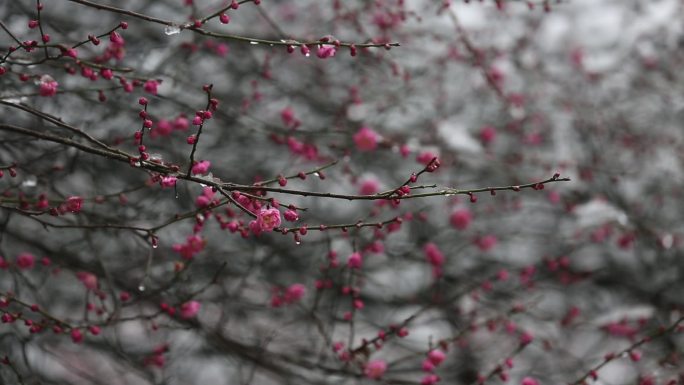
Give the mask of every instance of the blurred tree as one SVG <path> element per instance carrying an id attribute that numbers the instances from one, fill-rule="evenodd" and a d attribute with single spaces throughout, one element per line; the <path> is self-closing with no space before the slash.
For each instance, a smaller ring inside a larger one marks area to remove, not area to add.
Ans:
<path id="1" fill-rule="evenodd" d="M 683 383 L 684 267 L 681 210 L 683 149 L 681 75 L 684 2 L 673 0 L 544 1 L 308 0 L 16 1 L 0 3 L 0 359 L 1 384 L 482 384 Z"/>

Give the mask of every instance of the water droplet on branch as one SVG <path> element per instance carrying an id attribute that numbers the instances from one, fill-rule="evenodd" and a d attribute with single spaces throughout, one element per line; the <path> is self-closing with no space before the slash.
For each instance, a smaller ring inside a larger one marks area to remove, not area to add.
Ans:
<path id="1" fill-rule="evenodd" d="M 31 189 L 37 186 L 37 178 L 33 175 L 27 175 L 25 179 L 21 184 L 21 187 L 25 189 Z"/>
<path id="2" fill-rule="evenodd" d="M 173 35 L 177 34 L 181 32 L 181 28 L 179 26 L 175 25 L 170 25 L 165 27 L 164 32 L 167 35 Z"/>

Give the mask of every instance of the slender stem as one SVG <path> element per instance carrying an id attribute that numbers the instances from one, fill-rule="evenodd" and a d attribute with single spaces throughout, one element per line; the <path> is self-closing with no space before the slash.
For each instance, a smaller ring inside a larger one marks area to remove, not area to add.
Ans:
<path id="1" fill-rule="evenodd" d="M 194 156 L 196 151 L 205 121 L 205 117 L 201 116 L 202 121 L 198 128 L 198 131 L 194 139 L 193 146 L 190 155 L 190 161 L 188 166 L 187 175 L 188 177 L 191 176 L 192 169 L 194 165 L 195 159 L 194 161 Z M 209 111 L 211 107 L 211 91 L 214 85 L 209 85 L 207 91 L 207 103 L 205 111 Z"/>

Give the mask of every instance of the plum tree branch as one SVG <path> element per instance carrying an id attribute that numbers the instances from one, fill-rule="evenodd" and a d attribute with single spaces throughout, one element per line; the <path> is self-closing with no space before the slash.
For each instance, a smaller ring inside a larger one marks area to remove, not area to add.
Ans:
<path id="1" fill-rule="evenodd" d="M 181 30 L 186 29 L 202 35 L 222 39 L 238 41 L 253 44 L 263 44 L 271 46 L 314 45 L 336 45 L 335 43 L 329 42 L 298 40 L 288 39 L 273 40 L 212 32 L 202 28 L 194 26 L 192 22 L 179 25 L 171 21 L 112 6 L 105 5 L 86 0 L 66 0 L 93 8 L 120 14 L 170 27 L 180 28 Z M 358 48 L 379 48 L 396 47 L 400 45 L 399 43 L 364 43 L 340 42 L 338 46 L 350 47 L 354 46 Z"/>

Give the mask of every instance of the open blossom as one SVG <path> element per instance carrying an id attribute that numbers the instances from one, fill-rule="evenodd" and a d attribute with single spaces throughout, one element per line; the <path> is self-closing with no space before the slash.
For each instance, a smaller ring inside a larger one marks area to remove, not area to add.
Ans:
<path id="1" fill-rule="evenodd" d="M 306 292 L 306 287 L 302 284 L 296 283 L 291 285 L 283 291 L 283 289 L 279 287 L 274 288 L 270 302 L 272 307 L 280 307 L 285 304 L 293 304 L 301 300 L 305 296 Z"/>
<path id="2" fill-rule="evenodd" d="M 480 129 L 480 130 L 479 134 L 481 142 L 485 145 L 489 145 L 490 144 L 495 140 L 496 136 L 496 130 L 494 127 L 490 126 L 485 126 Z"/>
<path id="3" fill-rule="evenodd" d="M 441 364 L 445 359 L 446 355 L 442 350 L 436 349 L 431 351 L 428 354 L 428 359 L 433 365 L 437 366 Z"/>
<path id="4" fill-rule="evenodd" d="M 327 46 L 320 46 L 317 51 L 317 56 L 322 59 L 324 59 L 335 56 L 336 50 L 337 49 L 333 46 L 329 46 L 325 45 Z"/>
<path id="5" fill-rule="evenodd" d="M 284 297 L 284 301 L 289 304 L 296 302 L 300 300 L 305 296 L 306 292 L 306 287 L 302 284 L 296 283 L 289 286 L 285 292 Z"/>
<path id="6" fill-rule="evenodd" d="M 228 45 L 223 43 L 219 43 L 221 44 L 217 44 L 214 48 L 214 51 L 218 56 L 223 57 L 224 57 L 229 53 L 230 49 Z"/>
<path id="7" fill-rule="evenodd" d="M 35 258 L 32 254 L 28 253 L 22 253 L 17 257 L 16 261 L 16 265 L 21 269 L 28 269 L 32 268 L 35 264 Z"/>
<path id="8" fill-rule="evenodd" d="M 431 265 L 436 266 L 443 266 L 445 258 L 443 254 L 439 249 L 434 243 L 429 243 L 424 246 L 424 250 L 427 260 Z"/>
<path id="9" fill-rule="evenodd" d="M 299 217 L 298 213 L 294 210 L 288 209 L 289 210 L 285 211 L 284 216 L 287 221 L 292 222 L 296 221 L 300 218 Z"/>
<path id="10" fill-rule="evenodd" d="M 199 311 L 201 306 L 199 302 L 194 300 L 183 303 L 180 307 L 180 314 L 181 318 L 185 319 L 189 319 L 193 318 L 197 315 Z"/>
<path id="11" fill-rule="evenodd" d="M 526 377 L 522 379 L 521 385 L 539 385 L 539 382 L 535 379 L 531 377 Z"/>
<path id="12" fill-rule="evenodd" d="M 635 327 L 622 322 L 611 322 L 606 325 L 602 327 L 605 331 L 614 336 L 619 336 L 631 338 L 639 332 L 639 329 Z"/>
<path id="13" fill-rule="evenodd" d="M 387 363 L 383 360 L 375 360 L 368 362 L 364 370 L 365 376 L 371 379 L 379 379 L 383 376 L 387 369 Z"/>
<path id="14" fill-rule="evenodd" d="M 202 251 L 206 245 L 206 241 L 200 236 L 195 234 L 188 237 L 185 243 L 181 244 L 174 244 L 172 247 L 173 250 L 181 255 L 181 257 L 187 260 L 193 259 L 194 255 Z"/>
<path id="15" fill-rule="evenodd" d="M 143 88 L 146 92 L 155 95 L 157 95 L 158 91 L 158 82 L 154 80 L 149 80 L 144 83 Z"/>
<path id="16" fill-rule="evenodd" d="M 295 116 L 294 111 L 291 107 L 285 107 L 280 113 L 281 118 L 285 126 L 289 127 L 292 126 L 296 126 L 298 122 Z"/>
<path id="17" fill-rule="evenodd" d="M 455 228 L 459 230 L 464 230 L 469 227 L 470 223 L 472 219 L 472 215 L 468 209 L 460 209 L 454 211 L 450 216 L 450 224 Z"/>
<path id="18" fill-rule="evenodd" d="M 69 211 L 73 213 L 77 213 L 80 212 L 83 202 L 83 198 L 78 196 L 72 196 L 67 199 L 66 203 L 66 207 Z"/>
<path id="19" fill-rule="evenodd" d="M 173 126 L 171 122 L 165 119 L 160 119 L 160 120 L 156 122 L 155 128 L 153 129 L 151 133 L 152 137 L 154 137 L 163 136 L 161 137 L 167 136 L 171 134 L 173 130 Z"/>
<path id="20" fill-rule="evenodd" d="M 348 260 L 348 264 L 349 268 L 356 269 L 361 268 L 362 262 L 362 257 L 360 253 L 356 252 L 352 254 L 351 254 Z"/>
<path id="21" fill-rule="evenodd" d="M 98 285 L 98 281 L 97 276 L 91 273 L 82 271 L 76 273 L 77 278 L 83 283 L 86 288 L 90 290 L 94 290 L 97 289 Z"/>
<path id="22" fill-rule="evenodd" d="M 353 140 L 358 150 L 363 151 L 371 151 L 376 149 L 379 136 L 376 132 L 369 128 L 364 126 L 365 127 L 360 128 L 358 132 L 353 136 Z"/>
<path id="23" fill-rule="evenodd" d="M 101 68 L 100 74 L 102 77 L 103 78 L 107 80 L 111 80 L 112 79 L 114 75 L 112 70 L 108 68 L 103 68 L 102 70 Z"/>
<path id="24" fill-rule="evenodd" d="M 534 337 L 530 332 L 524 331 L 520 336 L 519 341 L 520 339 L 520 344 L 523 346 L 530 344 L 534 339 Z"/>
<path id="25" fill-rule="evenodd" d="M 77 329 L 73 329 L 71 333 L 71 337 L 73 342 L 75 343 L 79 343 L 83 341 L 83 335 L 81 331 Z"/>
<path id="26" fill-rule="evenodd" d="M 192 170 L 192 174 L 197 174 L 202 175 L 207 174 L 209 169 L 211 165 L 211 161 L 202 160 L 204 161 L 197 162 L 193 165 Z"/>
<path id="27" fill-rule="evenodd" d="M 484 252 L 488 251 L 495 247 L 498 241 L 495 235 L 486 235 L 481 237 L 476 240 L 476 243 L 479 249 Z"/>
<path id="28" fill-rule="evenodd" d="M 427 150 L 419 153 L 416 157 L 416 161 L 421 164 L 426 165 L 426 166 L 431 163 L 433 159 L 437 158 L 438 156 L 437 154 Z"/>
<path id="29" fill-rule="evenodd" d="M 175 130 L 179 130 L 184 131 L 188 129 L 190 124 L 189 125 L 189 121 L 185 115 L 181 114 L 173 121 L 173 127 Z"/>
<path id="30" fill-rule="evenodd" d="M 262 231 L 271 231 L 277 227 L 281 225 L 281 219 L 279 210 L 275 208 L 265 209 L 263 208 L 258 211 L 257 216 L 257 223 L 259 227 Z"/>
<path id="31" fill-rule="evenodd" d="M 309 160 L 316 159 L 318 155 L 317 147 L 313 144 L 305 143 L 299 141 L 293 137 L 287 137 L 287 143 L 289 150 L 293 153 L 302 156 Z M 299 120 L 294 123 L 299 125 Z"/>
<path id="32" fill-rule="evenodd" d="M 201 195 L 197 197 L 195 201 L 195 205 L 199 208 L 203 208 L 209 206 L 212 202 L 215 192 L 211 187 L 204 187 Z"/>
<path id="33" fill-rule="evenodd" d="M 57 91 L 58 84 L 55 80 L 48 76 L 44 76 L 41 80 L 39 87 L 40 87 L 39 92 L 40 96 L 50 97 L 56 95 Z"/>
<path id="34" fill-rule="evenodd" d="M 162 187 L 173 187 L 176 185 L 177 179 L 176 177 L 172 176 L 167 176 L 162 178 L 160 182 L 160 183 Z"/>
<path id="35" fill-rule="evenodd" d="M 375 194 L 379 191 L 380 187 L 380 186 L 379 182 L 375 179 L 373 178 L 372 178 L 364 180 L 361 184 L 360 189 L 360 194 L 365 195 L 371 195 Z"/>

